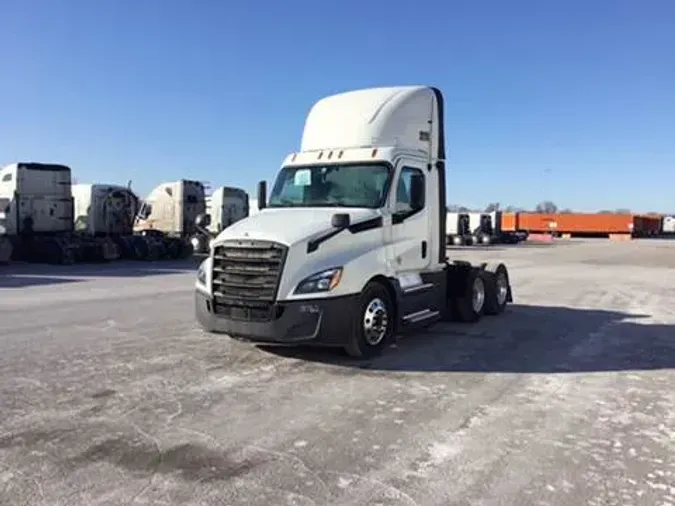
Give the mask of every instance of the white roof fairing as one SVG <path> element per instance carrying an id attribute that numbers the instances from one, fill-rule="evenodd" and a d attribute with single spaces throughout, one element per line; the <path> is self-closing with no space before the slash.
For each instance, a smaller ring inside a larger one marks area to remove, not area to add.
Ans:
<path id="1" fill-rule="evenodd" d="M 398 147 L 427 152 L 431 158 L 444 158 L 443 122 L 443 112 L 442 95 L 437 89 L 425 86 L 400 86 L 356 90 L 325 97 L 314 104 L 306 119 L 301 144 L 301 152 L 329 149 L 342 149 L 372 147 Z"/>

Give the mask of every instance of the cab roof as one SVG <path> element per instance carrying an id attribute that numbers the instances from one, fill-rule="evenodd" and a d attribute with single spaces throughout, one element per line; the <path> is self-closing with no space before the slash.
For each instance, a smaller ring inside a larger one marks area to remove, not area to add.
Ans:
<path id="1" fill-rule="evenodd" d="M 443 98 L 439 89 L 427 86 L 400 86 L 372 88 L 350 91 L 329 96 L 317 101 L 310 110 L 306 119 L 301 144 L 301 152 L 309 151 L 373 147 L 397 147 L 425 152 L 432 158 L 445 159 L 443 116 Z"/>

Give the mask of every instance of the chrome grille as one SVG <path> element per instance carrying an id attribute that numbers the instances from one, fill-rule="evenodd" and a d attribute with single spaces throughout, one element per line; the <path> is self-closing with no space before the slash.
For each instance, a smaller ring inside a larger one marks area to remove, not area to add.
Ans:
<path id="1" fill-rule="evenodd" d="M 274 242 L 273 241 L 232 241 L 214 247 L 212 286 L 214 313 L 233 319 L 251 321 L 264 321 L 272 318 L 272 309 L 275 301 L 287 250 L 285 246 Z"/>

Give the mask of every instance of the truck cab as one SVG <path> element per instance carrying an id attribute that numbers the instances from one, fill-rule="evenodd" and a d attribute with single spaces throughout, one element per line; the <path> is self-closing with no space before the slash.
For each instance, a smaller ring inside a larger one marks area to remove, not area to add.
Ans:
<path id="1" fill-rule="evenodd" d="M 30 234 L 55 234 L 71 232 L 73 228 L 73 200 L 71 190 L 71 170 L 68 166 L 57 164 L 33 163 L 24 162 L 11 164 L 0 169 L 0 234 L 11 236 Z"/>
<path id="2" fill-rule="evenodd" d="M 112 235 L 126 235 L 131 234 L 135 216 L 140 207 L 140 201 L 133 191 L 128 187 L 115 184 L 91 184 L 80 183 L 71 185 L 74 202 L 75 216 L 75 230 L 91 236 Z"/>
<path id="3" fill-rule="evenodd" d="M 200 181 L 184 180 L 179 180 L 161 184 L 153 189 L 140 207 L 133 228 L 134 232 L 141 232 L 152 231 L 176 237 L 187 237 L 198 232 L 195 223 L 198 215 L 206 213 L 206 202 L 205 187 Z"/>
<path id="4" fill-rule="evenodd" d="M 446 258 L 446 197 L 443 98 L 440 90 L 425 85 L 357 90 L 326 97 L 312 106 L 305 123 L 300 150 L 286 156 L 267 199 L 266 185 L 261 181 L 257 197 L 260 212 L 229 226 L 214 239 L 209 257 L 199 267 L 196 283 L 196 317 L 204 329 L 252 341 L 289 344 L 300 343 L 343 347 L 354 357 L 369 357 L 380 353 L 398 331 L 423 326 L 452 317 L 468 321 L 503 311 L 511 296 L 507 270 L 503 264 L 474 266 L 464 263 L 449 263 Z"/>

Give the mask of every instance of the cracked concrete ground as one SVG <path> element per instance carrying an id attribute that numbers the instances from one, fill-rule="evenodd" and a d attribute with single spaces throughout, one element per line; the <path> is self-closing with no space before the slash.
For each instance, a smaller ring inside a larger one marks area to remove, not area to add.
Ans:
<path id="1" fill-rule="evenodd" d="M 592 506 L 675 505 L 675 242 L 658 241 L 623 243 L 574 241 L 554 246 L 494 247 L 487 250 L 451 249 L 448 254 L 462 258 L 503 260 L 510 266 L 516 301 L 505 315 L 470 326 L 440 324 L 425 332 L 403 338 L 383 356 L 364 365 L 332 352 L 259 347 L 200 332 L 193 321 L 193 265 L 175 264 L 54 267 L 38 266 L 4 267 L 0 272 L 0 504 L 7 505 L 360 505 L 519 505 Z"/>

